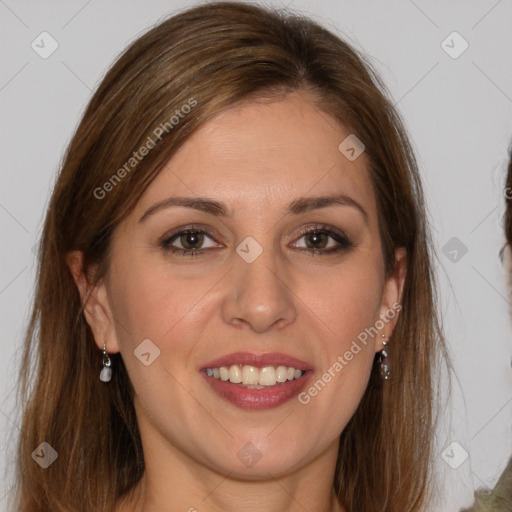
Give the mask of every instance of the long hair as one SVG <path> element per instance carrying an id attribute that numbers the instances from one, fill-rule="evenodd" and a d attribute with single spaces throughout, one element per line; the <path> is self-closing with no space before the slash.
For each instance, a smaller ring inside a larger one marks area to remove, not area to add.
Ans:
<path id="1" fill-rule="evenodd" d="M 19 394 L 24 409 L 17 453 L 17 509 L 21 512 L 67 512 L 112 511 L 120 498 L 138 483 L 144 472 L 144 457 L 133 404 L 133 388 L 119 353 L 112 356 L 116 371 L 108 387 L 99 381 L 100 355 L 83 313 L 84 305 L 65 260 L 68 251 L 83 250 L 85 271 L 94 283 L 108 272 L 110 241 L 117 224 L 131 211 L 144 191 L 182 144 L 211 117 L 234 104 L 261 98 L 281 99 L 289 92 L 309 92 L 318 111 L 344 125 L 363 142 L 377 204 L 386 274 L 394 273 L 394 248 L 406 247 L 408 260 L 401 312 L 391 340 L 392 379 L 383 383 L 375 370 L 358 409 L 341 435 L 334 484 L 339 499 L 348 512 L 410 512 L 423 510 L 430 496 L 436 393 L 434 375 L 445 345 L 437 315 L 431 244 L 422 189 L 415 158 L 403 126 L 385 88 L 364 56 L 335 34 L 309 18 L 284 10 L 234 2 L 217 2 L 192 7 L 162 21 L 131 44 L 107 72 L 86 109 L 65 154 L 48 207 L 39 248 L 35 296 L 24 343 Z M 58 459 L 44 471 L 30 455 L 44 441 L 57 451 Z M 143 156 L 137 151 L 143 146 L 152 148 Z"/>
<path id="2" fill-rule="evenodd" d="M 508 246 L 512 246 L 512 142 L 509 148 L 509 157 L 506 177 L 505 184 L 505 188 L 504 193 L 505 203 L 504 228 L 506 243 Z"/>

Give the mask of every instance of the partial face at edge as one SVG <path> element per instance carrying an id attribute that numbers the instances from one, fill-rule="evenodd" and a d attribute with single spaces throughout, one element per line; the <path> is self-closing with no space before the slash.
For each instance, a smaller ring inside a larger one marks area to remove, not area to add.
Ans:
<path id="1" fill-rule="evenodd" d="M 147 189 L 135 208 L 113 235 L 111 268 L 106 279 L 96 291 L 97 305 L 90 307 L 86 315 L 100 349 L 107 338 L 107 351 L 121 353 L 136 391 L 135 404 L 146 454 L 181 455 L 198 464 L 226 473 L 248 477 L 265 477 L 290 472 L 325 454 L 335 458 L 338 437 L 355 411 L 366 388 L 376 352 L 382 349 L 382 335 L 391 336 L 398 313 L 363 344 L 361 333 L 370 328 L 400 300 L 406 261 L 402 250 L 397 252 L 400 273 L 386 280 L 380 241 L 376 204 L 364 153 L 354 161 L 348 160 L 337 147 L 350 134 L 327 114 L 319 112 L 304 93 L 291 93 L 282 101 L 271 103 L 250 103 L 230 109 L 212 118 L 187 141 Z M 238 406 L 218 394 L 205 377 L 204 366 L 215 359 L 238 352 L 287 354 L 308 364 L 300 401 L 297 394 L 278 406 L 253 410 Z M 146 212 L 151 207 L 172 197 L 207 198 L 223 204 L 230 215 L 220 216 L 181 205 Z M 298 198 L 343 195 L 345 204 L 334 203 L 322 208 L 288 209 Z M 245 465 L 239 453 L 250 441 L 262 456 L 253 467 Z M 152 340 L 144 348 L 147 365 L 134 355 L 143 340 Z M 307 391 L 320 379 L 325 383 L 316 393 Z M 206 233 L 180 234 L 186 228 Z M 182 254 L 183 250 L 200 252 L 196 255 Z M 317 233 L 301 234 L 315 228 Z M 331 380 L 323 377 L 330 370 Z"/>

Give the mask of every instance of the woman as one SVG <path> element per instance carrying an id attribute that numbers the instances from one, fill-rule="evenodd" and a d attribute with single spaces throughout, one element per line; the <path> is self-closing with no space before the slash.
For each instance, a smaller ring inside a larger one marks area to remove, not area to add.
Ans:
<path id="1" fill-rule="evenodd" d="M 401 122 L 378 79 L 364 59 L 338 37 L 308 19 L 247 4 L 222 2 L 195 7 L 169 18 L 135 41 L 110 69 L 94 95 L 69 146 L 49 206 L 40 248 L 37 291 L 25 346 L 21 403 L 26 403 L 18 454 L 18 511 L 296 510 L 337 511 L 424 511 L 431 497 L 432 442 L 435 422 L 436 366 L 446 350 L 436 315 L 429 235 L 417 166 Z"/>

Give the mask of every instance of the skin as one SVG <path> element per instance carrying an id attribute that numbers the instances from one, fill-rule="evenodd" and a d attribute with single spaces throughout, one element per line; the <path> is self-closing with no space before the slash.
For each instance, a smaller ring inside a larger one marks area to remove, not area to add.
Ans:
<path id="1" fill-rule="evenodd" d="M 337 148 L 350 132 L 329 116 L 317 110 L 305 92 L 295 92 L 278 101 L 244 103 L 214 116 L 186 142 L 147 189 L 132 213 L 119 225 L 113 236 L 111 265 L 105 279 L 92 290 L 84 313 L 100 350 L 106 340 L 108 353 L 121 352 L 136 392 L 135 405 L 146 462 L 146 474 L 137 489 L 119 505 L 118 512 L 131 505 L 142 511 L 254 511 L 343 511 L 332 492 L 339 437 L 358 405 L 367 385 L 375 353 L 383 349 L 381 334 L 390 337 L 399 314 L 385 326 L 306 406 L 293 399 L 275 409 L 250 411 L 238 408 L 216 395 L 197 370 L 212 359 L 236 351 L 284 352 L 314 365 L 313 383 L 347 351 L 360 332 L 372 325 L 401 298 L 406 262 L 404 249 L 396 249 L 396 275 L 385 277 L 375 198 L 370 182 L 364 153 L 352 163 Z M 138 222 L 148 207 L 171 196 L 208 197 L 223 202 L 232 212 L 232 218 L 223 218 L 182 206 L 163 209 Z M 295 215 L 282 213 L 291 201 L 299 197 L 328 195 L 337 192 L 349 196 L 364 208 L 368 219 L 353 205 L 335 205 Z M 157 242 L 192 222 L 213 232 L 202 243 L 178 236 L 173 243 L 178 249 L 188 242 L 205 253 L 194 257 L 165 252 Z M 336 253 L 312 255 L 307 246 L 321 250 L 339 245 L 335 238 L 301 235 L 299 230 L 319 223 L 342 231 L 356 245 Z M 147 337 L 160 349 L 160 355 L 149 367 L 142 364 L 132 352 Z M 74 250 L 66 259 L 83 297 L 90 290 L 81 269 L 82 254 Z M 264 249 L 255 261 L 247 264 L 235 249 L 249 235 Z M 257 447 L 262 457 L 251 467 L 246 467 L 236 455 L 248 441 Z"/>

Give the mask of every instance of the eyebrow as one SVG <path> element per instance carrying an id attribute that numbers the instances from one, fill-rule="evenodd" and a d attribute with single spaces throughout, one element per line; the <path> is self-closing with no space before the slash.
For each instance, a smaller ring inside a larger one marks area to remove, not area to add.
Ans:
<path id="1" fill-rule="evenodd" d="M 147 209 L 138 222 L 143 222 L 150 216 L 164 209 L 178 206 L 192 208 L 218 217 L 231 218 L 233 214 L 224 203 L 215 200 L 210 198 L 198 197 L 171 197 L 156 203 Z M 299 215 L 299 214 L 336 205 L 349 206 L 358 210 L 363 216 L 366 223 L 368 223 L 368 214 L 362 205 L 357 201 L 349 196 L 342 194 L 332 194 L 334 195 L 303 197 L 293 200 L 287 207 L 285 214 Z"/>

